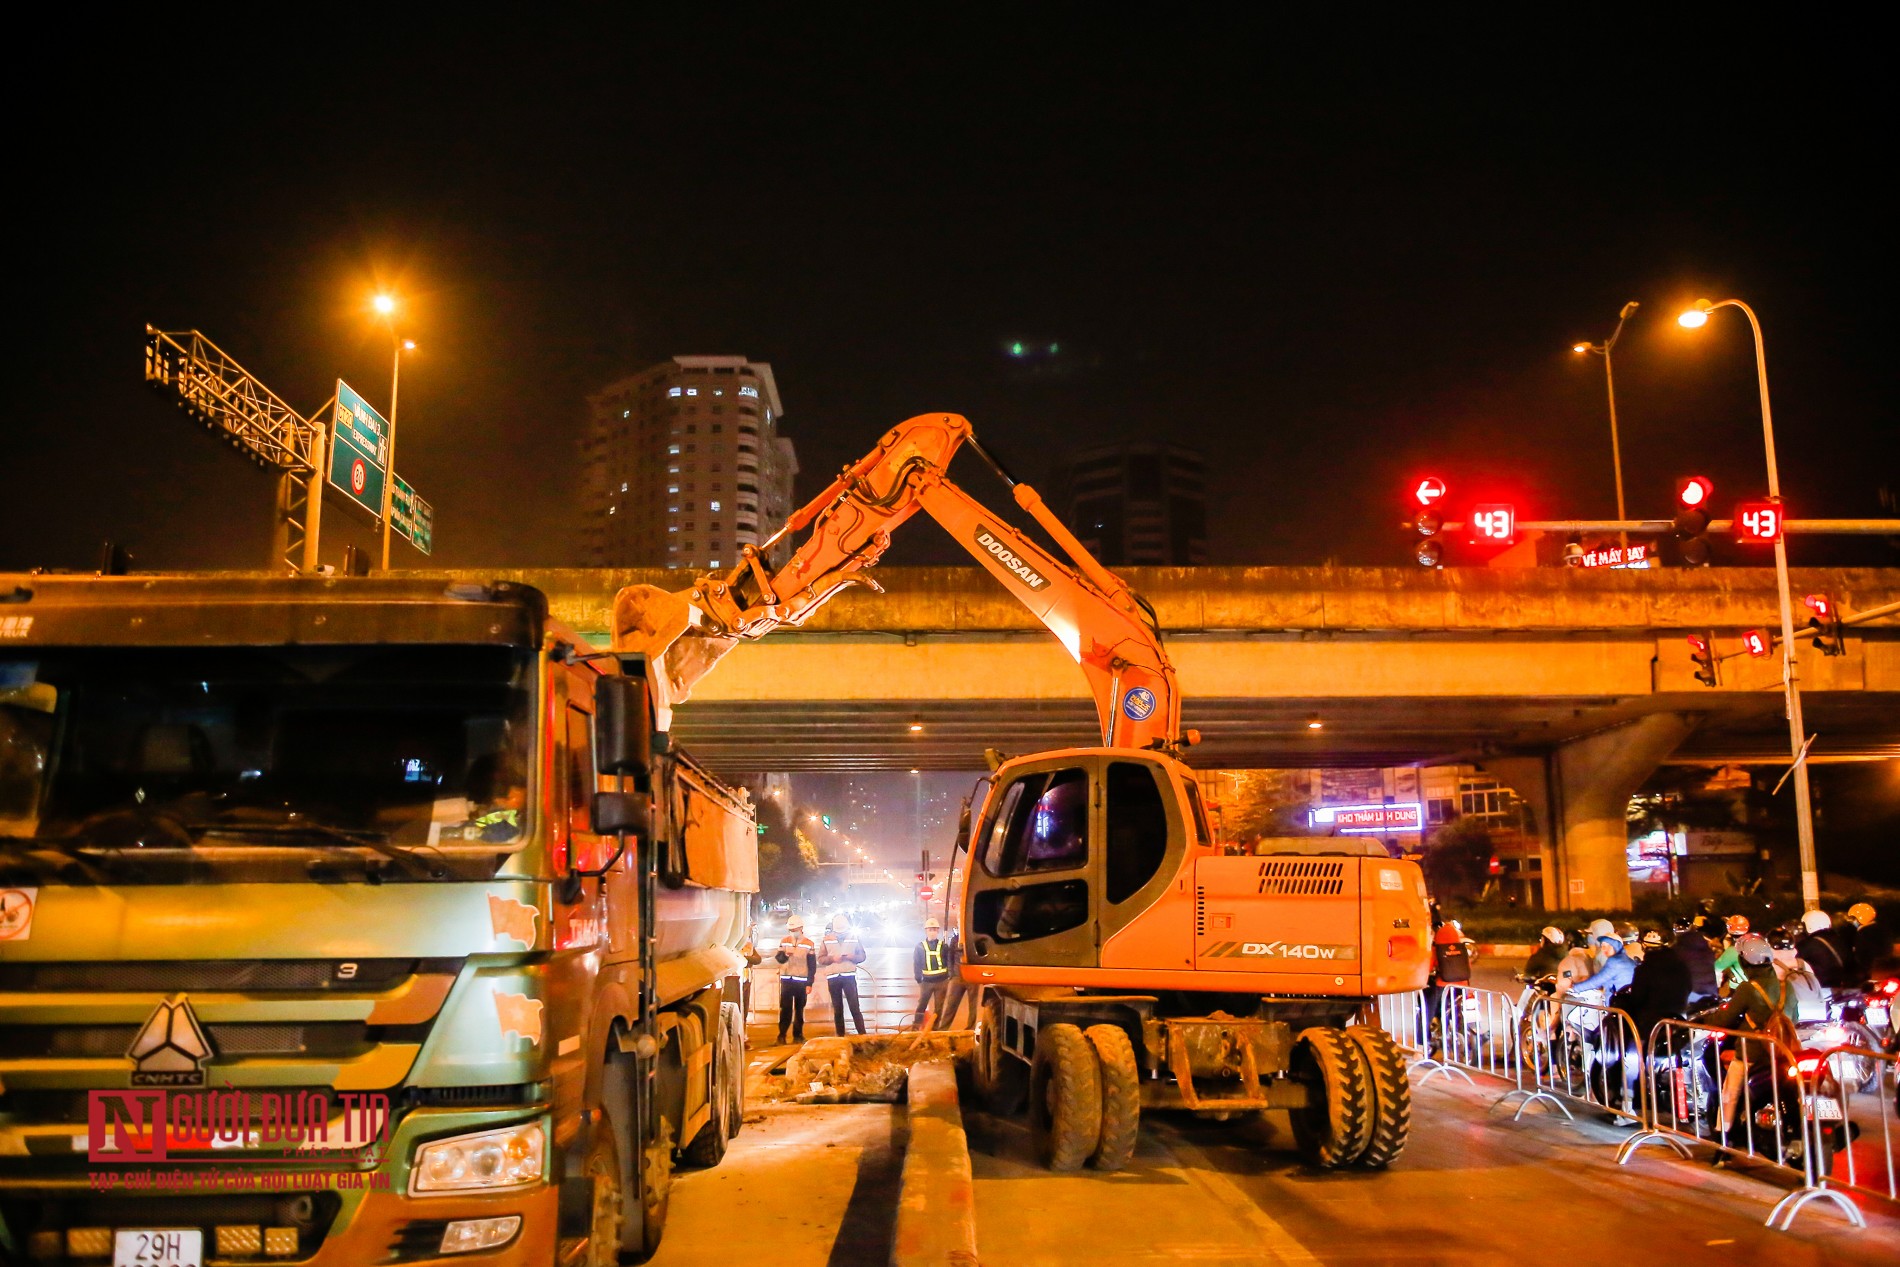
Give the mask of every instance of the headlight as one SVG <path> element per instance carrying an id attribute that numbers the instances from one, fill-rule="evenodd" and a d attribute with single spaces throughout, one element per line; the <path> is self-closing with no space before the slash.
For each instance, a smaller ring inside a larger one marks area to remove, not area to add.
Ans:
<path id="1" fill-rule="evenodd" d="M 411 1171 L 410 1191 L 412 1195 L 515 1188 L 537 1182 L 543 1177 L 546 1143 L 544 1123 L 538 1121 L 518 1126 L 463 1135 L 428 1143 L 418 1150 Z"/>

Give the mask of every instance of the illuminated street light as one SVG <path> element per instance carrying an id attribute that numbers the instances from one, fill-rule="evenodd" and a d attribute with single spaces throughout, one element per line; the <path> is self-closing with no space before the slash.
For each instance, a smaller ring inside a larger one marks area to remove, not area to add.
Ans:
<path id="1" fill-rule="evenodd" d="M 1323 722 L 1319 714 L 1316 712 L 1309 715 L 1306 725 L 1309 730 L 1319 730 L 1323 728 Z"/>
<path id="2" fill-rule="evenodd" d="M 1612 352 L 1628 319 L 1640 306 L 1638 301 L 1631 300 L 1621 308 L 1617 324 L 1611 335 L 1601 345 L 1583 342 L 1573 345 L 1572 351 L 1579 354 L 1592 353 L 1602 356 L 1604 360 L 1616 495 L 1618 520 L 1624 520 L 1626 515 L 1612 368 Z M 1619 532 L 1620 545 L 1628 548 L 1628 532 Z"/>
<path id="3" fill-rule="evenodd" d="M 1785 538 L 1777 532 L 1774 544 L 1783 651 L 1783 681 L 1792 755 L 1804 910 L 1815 910 L 1820 906 L 1810 787 L 1805 753 L 1807 741 L 1797 680 L 1792 603 Z M 1718 308 L 1735 307 L 1747 317 L 1753 334 L 1769 498 L 1779 501 L 1779 486 L 1762 328 L 1754 311 L 1744 301 L 1731 298 L 1716 302 L 1700 298 L 1677 318 L 1681 327 L 1695 330 L 1707 324 L 1710 314 Z"/>
<path id="4" fill-rule="evenodd" d="M 415 341 L 399 337 L 392 320 L 398 304 L 395 298 L 387 293 L 379 293 L 372 298 L 372 306 L 377 313 L 384 317 L 394 344 L 390 409 L 388 419 L 389 426 L 386 477 L 383 481 L 381 566 L 384 572 L 389 571 L 391 552 L 392 515 L 395 472 L 397 414 L 401 358 L 404 352 L 416 350 Z"/>

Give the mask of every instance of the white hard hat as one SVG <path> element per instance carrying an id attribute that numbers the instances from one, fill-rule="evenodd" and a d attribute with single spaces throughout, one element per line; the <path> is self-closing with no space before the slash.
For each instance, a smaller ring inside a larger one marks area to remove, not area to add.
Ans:
<path id="1" fill-rule="evenodd" d="M 1825 930 L 1831 927 L 1832 921 L 1829 915 L 1824 911 L 1817 909 L 1805 912 L 1801 918 L 1802 925 L 1807 932 L 1814 933 Z"/>
<path id="2" fill-rule="evenodd" d="M 1558 945 L 1564 944 L 1567 939 L 1563 931 L 1554 926 L 1546 926 L 1541 931 L 1542 939 Z"/>
<path id="3" fill-rule="evenodd" d="M 1593 944 L 1598 941 L 1606 939 L 1620 941 L 1621 939 L 1614 925 L 1608 919 L 1600 918 L 1591 922 L 1586 931 L 1587 940 Z"/>
<path id="4" fill-rule="evenodd" d="M 803 931 L 805 925 L 805 921 L 801 915 L 794 914 L 787 919 L 787 931 Z"/>

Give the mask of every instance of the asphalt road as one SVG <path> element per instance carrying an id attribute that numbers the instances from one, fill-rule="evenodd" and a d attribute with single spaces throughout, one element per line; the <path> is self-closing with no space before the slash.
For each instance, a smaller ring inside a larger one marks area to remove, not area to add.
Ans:
<path id="1" fill-rule="evenodd" d="M 975 1174 L 979 1245 L 985 1263 L 1098 1265 L 1176 1260 L 1198 1264 L 1443 1263 L 1466 1267 L 1528 1263 L 1661 1264 L 1773 1262 L 1777 1266 L 1900 1262 L 1900 1221 L 1892 1210 L 1870 1213 L 1868 1229 L 1856 1233 L 1836 1214 L 1811 1206 L 1792 1233 L 1769 1232 L 1761 1223 L 1781 1191 L 1763 1180 L 1645 1150 L 1623 1168 L 1613 1164 L 1617 1130 L 1528 1114 L 1522 1123 L 1491 1107 L 1501 1088 L 1476 1091 L 1437 1079 L 1417 1092 L 1412 1143 L 1390 1171 L 1318 1174 L 1299 1164 L 1284 1130 L 1204 1122 L 1185 1115 L 1150 1115 L 1134 1163 L 1121 1174 L 1051 1174 L 1034 1159 L 1032 1139 L 1022 1126 L 966 1111 Z"/>

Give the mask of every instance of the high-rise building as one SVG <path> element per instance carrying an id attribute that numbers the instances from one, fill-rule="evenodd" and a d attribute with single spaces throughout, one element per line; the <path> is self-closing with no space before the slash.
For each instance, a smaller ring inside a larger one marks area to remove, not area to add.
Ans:
<path id="1" fill-rule="evenodd" d="M 791 511 L 796 459 L 792 442 L 779 434 L 783 411 L 770 365 L 735 356 L 678 356 L 606 387 L 588 398 L 589 417 L 583 442 L 587 518 L 584 543 L 590 563 L 600 567 L 654 565 L 693 570 L 733 567 L 745 545 L 756 545 L 781 525 Z M 787 541 L 773 551 L 772 563 L 781 563 L 790 549 Z"/>
<path id="2" fill-rule="evenodd" d="M 1205 463 L 1199 452 L 1173 444 L 1135 443 L 1092 448 L 1073 457 L 1058 479 L 1064 521 L 1088 549 L 1107 566 L 1175 566 L 1203 564 L 1207 561 Z"/>

